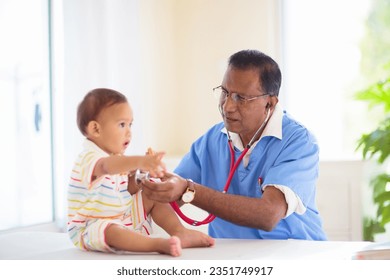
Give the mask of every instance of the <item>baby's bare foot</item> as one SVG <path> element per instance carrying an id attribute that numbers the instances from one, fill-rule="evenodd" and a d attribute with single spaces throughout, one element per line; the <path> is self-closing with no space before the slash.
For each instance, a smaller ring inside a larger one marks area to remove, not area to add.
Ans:
<path id="1" fill-rule="evenodd" d="M 180 231 L 175 234 L 180 238 L 181 242 L 181 246 L 184 248 L 199 247 L 210 247 L 214 245 L 215 244 L 215 240 L 211 237 L 197 230 L 184 229 Z"/>
<path id="2" fill-rule="evenodd" d="M 178 237 L 174 236 L 173 236 L 169 239 L 170 251 L 170 255 L 171 255 L 176 257 L 181 255 L 181 251 L 182 249 L 181 245 L 181 241 Z"/>
<path id="3" fill-rule="evenodd" d="M 157 251 L 162 254 L 167 254 L 176 257 L 181 255 L 182 248 L 181 244 L 181 240 L 176 236 L 172 236 L 168 239 L 159 239 L 158 244 L 159 244 L 159 248 Z"/>

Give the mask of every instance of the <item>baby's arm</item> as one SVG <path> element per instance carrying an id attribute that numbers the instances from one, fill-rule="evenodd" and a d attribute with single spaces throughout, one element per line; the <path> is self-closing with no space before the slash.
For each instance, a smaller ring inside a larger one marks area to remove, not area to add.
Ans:
<path id="1" fill-rule="evenodd" d="M 106 174 L 114 174 L 127 173 L 132 170 L 141 169 L 149 172 L 151 176 L 156 177 L 162 177 L 166 168 L 164 163 L 162 161 L 162 157 L 166 154 L 162 152 L 158 152 L 152 155 L 138 156 L 126 156 L 114 155 L 102 158 L 98 160 L 95 166 L 93 173 L 93 178 L 98 178 Z"/>
<path id="2" fill-rule="evenodd" d="M 136 193 L 140 190 L 140 186 L 136 183 L 135 174 L 135 172 L 131 172 L 128 176 L 128 186 L 127 188 L 129 193 L 132 195 Z"/>

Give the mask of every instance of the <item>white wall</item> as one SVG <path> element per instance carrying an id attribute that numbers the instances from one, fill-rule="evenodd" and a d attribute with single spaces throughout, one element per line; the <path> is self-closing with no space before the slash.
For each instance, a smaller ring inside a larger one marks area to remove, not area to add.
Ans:
<path id="1" fill-rule="evenodd" d="M 316 199 L 318 208 L 323 221 L 323 226 L 329 240 L 353 240 L 357 241 L 363 239 L 362 224 L 362 217 L 365 209 L 363 207 L 364 190 L 367 186 L 369 179 L 369 172 L 371 172 L 373 167 L 367 162 L 356 160 L 347 160 L 343 161 L 321 161 L 319 167 L 319 177 L 317 185 L 317 195 Z"/>

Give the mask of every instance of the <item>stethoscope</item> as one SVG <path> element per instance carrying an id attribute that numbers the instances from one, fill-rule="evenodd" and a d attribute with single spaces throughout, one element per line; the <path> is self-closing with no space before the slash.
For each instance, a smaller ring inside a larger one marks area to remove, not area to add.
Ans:
<path id="1" fill-rule="evenodd" d="M 264 127 L 268 121 L 270 116 L 270 106 L 268 103 L 266 107 L 268 109 L 267 113 L 266 118 L 254 135 L 250 141 L 244 149 L 239 157 L 235 163 L 235 155 L 231 137 L 229 132 L 227 129 L 228 140 L 228 144 L 230 152 L 231 157 L 230 166 L 230 170 L 222 193 L 227 193 L 236 170 L 244 157 L 248 152 L 251 147 L 255 141 L 255 140 Z M 205 219 L 201 221 L 197 221 L 190 218 L 183 213 L 180 208 L 177 202 L 170 202 L 171 207 L 172 207 L 180 218 L 187 223 L 193 226 L 198 226 L 207 224 L 213 221 L 217 217 L 213 214 L 209 214 Z M 220 105 L 219 109 L 222 115 L 222 109 Z"/>

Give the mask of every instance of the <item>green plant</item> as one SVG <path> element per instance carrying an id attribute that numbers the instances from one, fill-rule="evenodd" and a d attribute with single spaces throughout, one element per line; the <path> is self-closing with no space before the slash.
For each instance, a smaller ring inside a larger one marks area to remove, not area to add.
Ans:
<path id="1" fill-rule="evenodd" d="M 378 82 L 361 91 L 356 94 L 357 99 L 368 102 L 369 108 L 377 106 L 382 106 L 384 110 L 384 119 L 380 121 L 376 129 L 370 133 L 362 135 L 358 142 L 357 149 L 362 149 L 363 159 L 374 158 L 380 164 L 384 164 L 390 153 L 390 77 L 385 80 Z M 386 230 L 385 226 L 390 222 L 390 191 L 387 187 L 388 183 L 390 186 L 390 174 L 382 173 L 373 178 L 370 185 L 374 188 L 372 194 L 374 204 L 377 208 L 375 217 L 364 217 L 364 240 L 373 241 L 376 234 L 385 232 Z"/>

